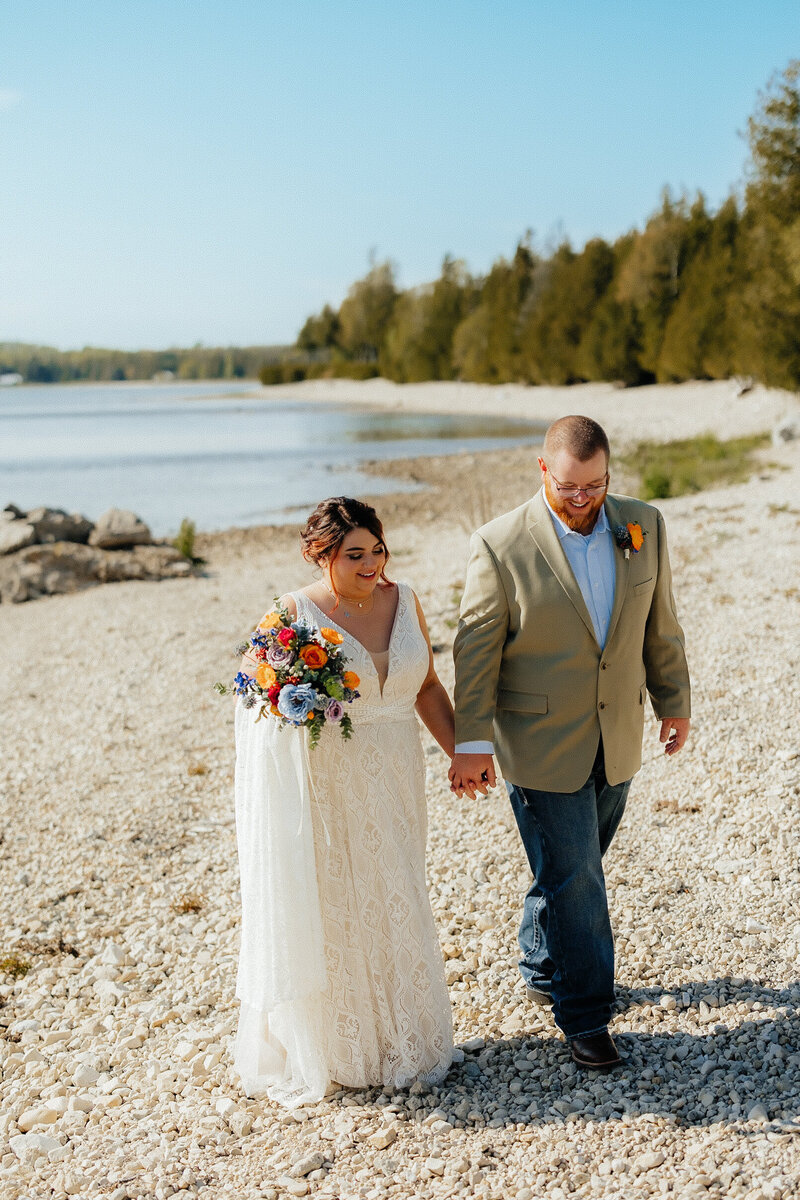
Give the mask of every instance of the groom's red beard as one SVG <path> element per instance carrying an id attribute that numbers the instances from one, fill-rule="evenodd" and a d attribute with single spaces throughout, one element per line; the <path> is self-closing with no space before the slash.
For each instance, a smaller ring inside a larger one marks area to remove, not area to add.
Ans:
<path id="1" fill-rule="evenodd" d="M 545 477 L 545 489 L 548 501 L 552 509 L 556 514 L 571 530 L 586 535 L 590 534 L 594 527 L 605 500 L 605 491 L 598 497 L 590 498 L 580 512 L 569 510 L 569 502 L 558 496 L 548 474 Z"/>

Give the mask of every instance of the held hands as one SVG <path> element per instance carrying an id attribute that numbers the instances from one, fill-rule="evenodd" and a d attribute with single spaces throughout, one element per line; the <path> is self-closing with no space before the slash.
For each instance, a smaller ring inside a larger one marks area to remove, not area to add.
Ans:
<path id="1" fill-rule="evenodd" d="M 455 753 L 449 771 L 451 790 L 460 798 L 465 794 L 473 801 L 476 797 L 476 793 L 486 795 L 490 789 L 496 785 L 496 775 L 492 754 L 472 753 Z"/>
<path id="2" fill-rule="evenodd" d="M 680 751 L 688 737 L 690 726 L 690 718 L 666 718 L 661 721 L 660 742 L 665 744 L 665 754 L 672 755 Z"/>

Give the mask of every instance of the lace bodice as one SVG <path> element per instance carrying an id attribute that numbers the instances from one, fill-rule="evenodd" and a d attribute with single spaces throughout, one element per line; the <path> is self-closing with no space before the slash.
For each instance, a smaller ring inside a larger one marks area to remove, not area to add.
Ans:
<path id="1" fill-rule="evenodd" d="M 380 720 L 409 718 L 413 715 L 416 699 L 429 667 L 429 652 L 426 640 L 419 626 L 414 595 L 409 585 L 398 582 L 399 597 L 388 648 L 388 663 L 385 681 L 381 687 L 380 674 L 372 655 L 355 637 L 324 612 L 302 592 L 291 593 L 297 607 L 298 619 L 317 628 L 334 627 L 344 636 L 343 650 L 349 660 L 348 667 L 358 673 L 360 698 L 349 709 L 354 725 Z"/>

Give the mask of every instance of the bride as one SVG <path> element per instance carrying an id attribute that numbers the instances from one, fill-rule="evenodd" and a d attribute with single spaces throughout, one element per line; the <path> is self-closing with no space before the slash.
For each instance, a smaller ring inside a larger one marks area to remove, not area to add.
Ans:
<path id="1" fill-rule="evenodd" d="M 452 703 L 436 674 L 423 612 L 411 587 L 386 579 L 388 552 L 376 510 L 354 499 L 339 497 L 320 502 L 301 532 L 302 556 L 322 569 L 320 581 L 280 599 L 295 620 L 317 628 L 334 628 L 343 636 L 342 649 L 359 678 L 360 697 L 351 704 L 352 739 L 344 740 L 335 726 L 325 725 L 317 747 L 309 750 L 306 731 L 284 727 L 237 703 L 235 804 L 242 898 L 242 937 L 237 983 L 240 1012 L 234 1065 L 248 1096 L 266 1095 L 288 1107 L 321 1099 L 332 1085 L 405 1087 L 418 1078 L 437 1083 L 448 1071 L 453 1049 L 451 1013 L 425 876 L 426 820 L 425 771 L 416 712 L 449 757 L 455 748 Z M 253 675 L 257 663 L 246 654 L 242 670 Z"/>

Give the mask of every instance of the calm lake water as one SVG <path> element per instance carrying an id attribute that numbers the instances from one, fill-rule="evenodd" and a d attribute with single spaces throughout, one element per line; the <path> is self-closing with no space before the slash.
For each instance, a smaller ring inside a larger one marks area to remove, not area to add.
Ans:
<path id="1" fill-rule="evenodd" d="M 55 385 L 0 389 L 0 505 L 11 501 L 24 509 L 43 504 L 80 512 L 94 519 L 111 506 L 135 510 L 159 537 L 174 534 L 185 515 L 206 531 L 295 519 L 327 495 L 394 492 L 410 485 L 364 474 L 358 467 L 363 461 L 435 454 L 539 441 L 535 426 L 473 417 L 371 412 L 360 408 L 267 397 L 255 384 L 223 381 L 206 383 Z"/>

